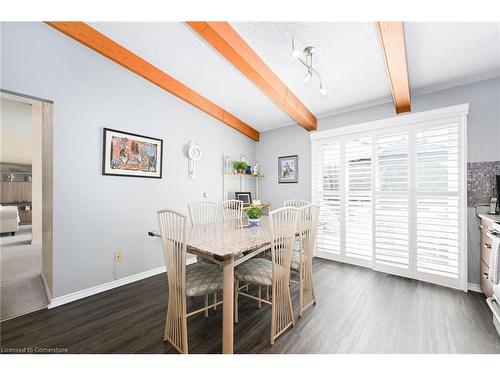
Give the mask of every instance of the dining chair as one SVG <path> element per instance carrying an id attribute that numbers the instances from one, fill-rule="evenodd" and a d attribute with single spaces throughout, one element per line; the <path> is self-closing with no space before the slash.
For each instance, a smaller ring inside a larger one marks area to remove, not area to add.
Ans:
<path id="1" fill-rule="evenodd" d="M 283 202 L 283 206 L 287 207 L 291 207 L 300 208 L 310 204 L 310 202 L 304 200 L 298 199 L 292 199 L 290 200 L 286 200 Z M 299 239 L 296 239 L 294 243 L 294 248 L 293 246 L 294 251 L 298 253 L 300 249 Z"/>
<path id="2" fill-rule="evenodd" d="M 188 205 L 189 212 L 190 216 L 190 220 L 192 225 L 207 225 L 216 222 L 219 218 L 219 205 L 217 202 L 203 201 L 204 202 L 199 202 Z"/>
<path id="3" fill-rule="evenodd" d="M 227 200 L 221 203 L 222 209 L 223 221 L 231 226 L 235 228 L 241 228 L 243 225 L 243 202 L 238 200 Z"/>
<path id="4" fill-rule="evenodd" d="M 299 208 L 308 205 L 310 202 L 304 200 L 298 199 L 292 199 L 290 200 L 286 200 L 283 202 L 283 206 L 288 207 L 292 207 Z"/>
<path id="5" fill-rule="evenodd" d="M 186 266 L 186 216 L 173 210 L 164 209 L 157 212 L 165 262 L 167 270 L 168 288 L 168 300 L 164 334 L 164 341 L 170 342 L 177 351 L 188 354 L 187 318 L 202 312 L 208 313 L 208 310 L 223 302 L 214 302 L 211 306 L 206 303 L 204 307 L 188 313 L 186 305 L 187 297 L 205 296 L 223 289 L 223 278 L 221 269 L 215 265 L 204 263 L 196 263 Z"/>
<path id="6" fill-rule="evenodd" d="M 271 317 L 271 345 L 273 345 L 278 336 L 295 324 L 290 292 L 290 274 L 292 247 L 296 232 L 298 217 L 298 209 L 293 207 L 283 207 L 271 212 L 269 217 L 271 232 L 271 250 L 272 260 L 261 258 L 253 258 L 242 263 L 235 269 L 236 284 L 235 289 L 235 322 L 238 323 L 238 295 L 244 296 L 256 300 L 260 303 L 270 304 L 272 308 Z M 239 286 L 240 282 L 255 284 L 261 286 L 271 286 L 272 294 L 270 298 L 263 299 L 260 294 L 255 296 L 241 290 L 246 286 Z"/>
<path id="7" fill-rule="evenodd" d="M 205 201 L 194 203 L 188 205 L 189 212 L 190 216 L 191 225 L 196 226 L 205 226 L 217 222 L 219 218 L 219 203 L 215 202 Z M 197 262 L 199 263 L 214 264 L 206 259 L 200 256 L 196 256 Z M 215 304 L 217 301 L 217 292 L 213 292 L 213 300 Z M 208 295 L 205 300 L 205 305 L 209 304 Z M 208 316 L 208 311 L 206 311 L 204 316 Z M 216 306 L 214 306 L 214 310 L 216 310 Z"/>
<path id="8" fill-rule="evenodd" d="M 313 277 L 312 262 L 314 255 L 320 207 L 314 204 L 309 204 L 299 209 L 298 219 L 299 247 L 299 251 L 292 251 L 291 269 L 299 274 L 298 281 L 291 279 L 291 282 L 299 283 L 299 317 L 302 317 L 304 311 L 311 306 L 316 304 L 316 300 L 313 282 Z"/>

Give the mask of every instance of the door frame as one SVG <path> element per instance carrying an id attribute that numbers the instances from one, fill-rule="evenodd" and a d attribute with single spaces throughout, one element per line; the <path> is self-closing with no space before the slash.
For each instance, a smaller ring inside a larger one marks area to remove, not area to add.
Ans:
<path id="1" fill-rule="evenodd" d="M 51 302 L 53 289 L 53 127 L 53 109 L 54 101 L 37 97 L 0 88 L 0 97 L 1 97 L 41 107 L 42 127 L 42 271 L 41 276 L 47 296 L 48 304 Z"/>

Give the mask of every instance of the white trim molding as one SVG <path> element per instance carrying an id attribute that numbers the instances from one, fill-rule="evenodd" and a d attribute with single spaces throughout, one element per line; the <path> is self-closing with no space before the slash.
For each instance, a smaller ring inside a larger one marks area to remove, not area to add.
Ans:
<path id="1" fill-rule="evenodd" d="M 310 133 L 310 139 L 315 140 L 364 132 L 380 130 L 397 126 L 415 124 L 423 122 L 436 120 L 436 118 L 443 119 L 447 118 L 467 115 L 469 110 L 469 103 L 465 103 L 463 104 L 455 105 L 426 111 L 404 114 L 378 120 L 351 125 L 325 130 L 313 132 Z"/>
<path id="2" fill-rule="evenodd" d="M 138 281 L 160 274 L 166 272 L 166 267 L 162 266 L 157 268 L 122 278 L 106 283 L 75 292 L 59 297 L 53 298 L 48 307 L 50 309 L 72 302 L 109 290 Z M 196 257 L 191 257 L 186 260 L 186 264 L 188 265 L 196 262 Z"/>
<path id="3" fill-rule="evenodd" d="M 482 291 L 479 284 L 468 283 L 467 286 L 468 291 L 472 291 L 482 293 Z"/>

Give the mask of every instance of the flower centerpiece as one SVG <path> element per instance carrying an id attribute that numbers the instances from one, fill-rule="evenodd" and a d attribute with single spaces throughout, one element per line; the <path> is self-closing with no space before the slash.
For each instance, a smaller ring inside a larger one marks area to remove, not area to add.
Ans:
<path id="1" fill-rule="evenodd" d="M 248 169 L 248 165 L 243 161 L 234 161 L 233 164 L 233 169 L 237 171 L 239 175 L 240 174 L 245 174 L 246 170 Z"/>
<path id="2" fill-rule="evenodd" d="M 256 228 L 260 223 L 262 215 L 262 209 L 260 206 L 252 205 L 244 209 L 249 222 L 249 226 L 252 228 Z"/>

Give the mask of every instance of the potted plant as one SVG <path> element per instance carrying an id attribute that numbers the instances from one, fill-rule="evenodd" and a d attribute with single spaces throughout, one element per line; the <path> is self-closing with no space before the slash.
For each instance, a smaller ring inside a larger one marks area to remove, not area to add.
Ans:
<path id="1" fill-rule="evenodd" d="M 245 174 L 246 170 L 248 169 L 248 165 L 243 161 L 234 161 L 233 164 L 233 168 L 240 174 Z"/>
<path id="2" fill-rule="evenodd" d="M 249 226 L 252 228 L 256 228 L 260 223 L 262 215 L 262 208 L 259 206 L 257 206 L 252 205 L 246 208 L 245 209 L 245 213 L 247 217 L 249 222 Z"/>

